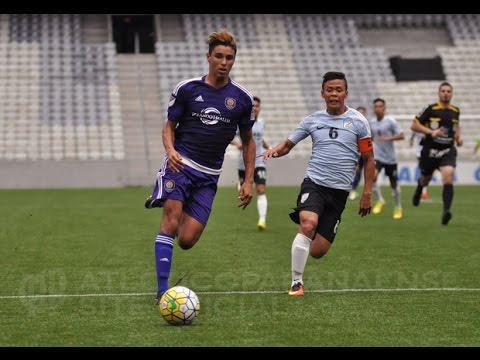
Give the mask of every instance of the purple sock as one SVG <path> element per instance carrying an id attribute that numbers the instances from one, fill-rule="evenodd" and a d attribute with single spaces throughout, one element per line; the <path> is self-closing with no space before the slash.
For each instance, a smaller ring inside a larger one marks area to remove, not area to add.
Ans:
<path id="1" fill-rule="evenodd" d="M 159 296 L 168 289 L 168 279 L 170 274 L 171 264 L 173 252 L 173 242 L 174 236 L 164 233 L 160 232 L 156 237 L 155 244 L 155 250 L 156 268 L 158 288 L 157 291 L 157 296 Z"/>

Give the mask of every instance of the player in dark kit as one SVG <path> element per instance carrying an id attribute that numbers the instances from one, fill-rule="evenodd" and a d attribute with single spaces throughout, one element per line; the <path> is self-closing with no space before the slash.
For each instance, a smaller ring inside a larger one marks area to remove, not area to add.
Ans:
<path id="1" fill-rule="evenodd" d="M 433 172 L 437 169 L 441 171 L 443 187 L 443 213 L 441 223 L 446 226 L 452 217 L 450 209 L 453 198 L 453 178 L 456 165 L 456 159 L 457 153 L 455 145 L 462 146 L 461 134 L 459 120 L 460 112 L 459 108 L 450 103 L 453 92 L 453 86 L 447 82 L 443 82 L 439 87 L 439 102 L 430 105 L 420 114 L 414 118 L 411 128 L 411 130 L 423 133 L 425 136 L 422 142 L 423 147 L 421 153 L 419 166 L 421 170 L 421 175 L 413 197 L 413 206 L 419 205 L 423 187 L 428 185 L 432 177 Z"/>
<path id="2" fill-rule="evenodd" d="M 226 148 L 235 135 L 238 126 L 243 146 L 243 156 L 245 164 L 245 180 L 239 192 L 240 207 L 244 208 L 251 202 L 255 159 L 255 145 L 251 129 L 254 123 L 252 95 L 239 84 L 230 79 L 229 74 L 234 64 L 237 50 L 235 39 L 227 30 L 210 33 L 208 40 L 209 49 L 206 55 L 210 70 L 207 75 L 180 82 L 173 91 L 168 108 L 168 117 L 163 129 L 163 141 L 166 153 L 164 164 L 158 173 L 157 178 L 152 194 L 145 203 L 145 208 L 163 207 L 163 215 L 159 231 L 155 241 L 155 254 L 158 285 L 157 294 L 157 302 L 168 287 L 174 241 L 177 236 L 179 246 L 183 249 L 188 249 L 194 246 L 199 239 L 207 223 L 217 188 L 217 184 L 222 168 Z"/>

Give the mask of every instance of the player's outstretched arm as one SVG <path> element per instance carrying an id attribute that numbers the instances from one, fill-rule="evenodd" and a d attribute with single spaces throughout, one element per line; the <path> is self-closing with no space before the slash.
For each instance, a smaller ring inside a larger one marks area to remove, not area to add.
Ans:
<path id="1" fill-rule="evenodd" d="M 174 131 L 176 123 L 172 121 L 167 121 L 164 126 L 162 132 L 162 136 L 163 142 L 168 160 L 168 164 L 169 168 L 173 171 L 178 172 L 183 168 L 182 158 L 180 154 L 176 151 L 174 147 L 175 135 Z"/>
<path id="2" fill-rule="evenodd" d="M 270 158 L 276 158 L 281 157 L 289 153 L 291 150 L 296 144 L 291 141 L 287 139 L 275 147 L 264 152 L 263 155 L 264 160 L 266 160 Z"/>
<path id="3" fill-rule="evenodd" d="M 240 203 L 238 206 L 245 209 L 251 201 L 253 195 L 252 193 L 254 178 L 255 157 L 256 151 L 256 145 L 253 139 L 252 130 L 248 129 L 249 130 L 240 130 L 240 137 L 242 141 L 243 156 L 245 168 L 245 179 L 242 185 L 239 193 L 239 197 Z"/>
<path id="4" fill-rule="evenodd" d="M 376 175 L 374 155 L 372 150 L 362 153 L 364 164 L 364 186 L 363 193 L 361 198 L 360 203 L 359 213 L 362 217 L 370 214 L 371 208 L 371 204 L 372 186 Z"/>

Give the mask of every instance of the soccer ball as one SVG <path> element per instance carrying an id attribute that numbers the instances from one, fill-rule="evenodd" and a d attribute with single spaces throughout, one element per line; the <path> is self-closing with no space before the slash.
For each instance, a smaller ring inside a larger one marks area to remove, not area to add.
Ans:
<path id="1" fill-rule="evenodd" d="M 191 290 L 182 286 L 176 286 L 167 290 L 162 296 L 160 300 L 159 311 L 163 318 L 171 325 L 186 325 L 191 324 L 194 319 L 197 318 L 200 308 L 200 303 L 196 294 Z"/>

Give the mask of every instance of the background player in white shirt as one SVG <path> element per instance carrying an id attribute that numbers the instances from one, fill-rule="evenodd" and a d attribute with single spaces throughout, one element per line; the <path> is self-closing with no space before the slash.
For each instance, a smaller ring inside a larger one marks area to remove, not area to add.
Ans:
<path id="1" fill-rule="evenodd" d="M 265 124 L 264 119 L 259 116 L 261 109 L 261 101 L 259 97 L 254 96 L 253 113 L 255 120 L 255 122 L 252 128 L 253 138 L 256 144 L 256 155 L 254 177 L 254 181 L 256 185 L 257 199 L 257 208 L 259 216 L 257 227 L 260 230 L 266 230 L 266 225 L 267 206 L 268 204 L 265 190 L 266 186 L 266 165 L 262 155 L 264 151 L 269 149 L 270 147 L 264 138 Z M 242 152 L 243 147 L 240 138 L 238 136 L 230 143 L 240 150 L 238 165 L 238 175 L 239 177 L 238 188 L 239 190 L 244 181 L 245 177 L 245 167 Z"/>
<path id="2" fill-rule="evenodd" d="M 392 195 L 395 202 L 395 207 L 393 215 L 393 219 L 401 219 L 403 215 L 400 196 L 400 187 L 398 183 L 397 167 L 397 163 L 394 145 L 394 141 L 404 140 L 404 135 L 397 121 L 391 116 L 385 115 L 386 109 L 385 100 L 378 98 L 373 101 L 375 117 L 370 122 L 374 146 L 374 150 L 376 165 L 375 181 L 373 185 L 373 191 L 377 198 L 377 202 L 372 210 L 373 214 L 379 214 L 385 205 L 385 201 L 381 193 L 381 189 L 377 182 L 377 178 L 383 168 L 389 179 L 392 190 Z"/>

